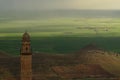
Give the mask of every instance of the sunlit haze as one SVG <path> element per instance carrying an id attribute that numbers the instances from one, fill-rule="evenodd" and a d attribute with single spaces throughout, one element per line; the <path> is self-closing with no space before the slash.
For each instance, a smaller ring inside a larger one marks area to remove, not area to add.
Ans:
<path id="1" fill-rule="evenodd" d="M 18 10 L 42 10 L 57 9 L 108 9 L 113 10 L 111 9 L 115 10 L 119 10 L 120 8 L 120 4 L 119 6 L 120 0 L 0 0 L 0 9 L 3 10 L 11 10 L 9 9 Z"/>

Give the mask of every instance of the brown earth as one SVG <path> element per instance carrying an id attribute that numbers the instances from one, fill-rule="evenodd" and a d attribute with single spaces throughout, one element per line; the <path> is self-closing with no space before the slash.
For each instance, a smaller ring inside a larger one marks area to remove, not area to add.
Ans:
<path id="1" fill-rule="evenodd" d="M 56 54 L 38 53 L 34 53 L 33 56 L 33 80 L 71 80 L 69 79 L 73 80 L 81 78 L 84 80 L 83 78 L 97 78 L 97 79 L 94 80 L 100 80 L 99 78 L 106 78 L 101 80 L 120 80 L 115 78 L 117 78 L 120 77 L 120 57 L 118 54 L 110 52 L 107 52 L 101 49 L 96 47 L 96 46 L 92 44 L 85 47 L 79 51 L 75 53 L 71 54 L 64 55 L 62 54 Z M 2 72 L 7 71 L 12 78 L 14 78 L 10 80 L 15 80 L 13 79 L 19 80 L 20 70 L 20 60 L 19 56 L 17 57 L 10 57 L 12 56 L 4 57 L 0 56 L 0 69 L 4 69 L 3 70 Z M 2 76 L 3 75 L 0 75 L 0 79 Z M 3 73 L 1 74 L 5 74 L 7 73 Z"/>
<path id="2" fill-rule="evenodd" d="M 100 77 L 105 78 L 110 78 L 112 76 L 113 78 L 113 75 L 106 71 L 100 66 L 95 64 L 77 64 L 79 65 L 69 66 L 57 66 L 53 67 L 53 69 L 56 73 L 57 75 L 58 73 L 59 77 L 66 79 L 72 79 L 79 78 L 77 79 L 86 78 L 102 78 Z"/>

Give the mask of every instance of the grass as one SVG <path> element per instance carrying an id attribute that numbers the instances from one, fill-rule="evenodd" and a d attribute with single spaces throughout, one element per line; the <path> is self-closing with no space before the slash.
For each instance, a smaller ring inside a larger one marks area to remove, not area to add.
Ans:
<path id="1" fill-rule="evenodd" d="M 23 33 L 27 30 L 29 32 L 30 32 L 33 50 L 35 52 L 40 52 L 59 53 L 71 53 L 77 51 L 86 45 L 91 43 L 95 43 L 102 48 L 107 50 L 110 51 L 116 52 L 120 52 L 119 48 L 120 46 L 120 31 L 119 33 L 120 27 L 120 19 L 118 18 L 54 18 L 44 19 L 42 20 L 38 18 L 39 19 L 21 19 L 23 20 L 18 19 L 14 19 L 7 21 L 0 21 L 0 50 L 9 53 L 17 55 L 19 54 L 19 49 L 21 45 L 21 37 Z"/>

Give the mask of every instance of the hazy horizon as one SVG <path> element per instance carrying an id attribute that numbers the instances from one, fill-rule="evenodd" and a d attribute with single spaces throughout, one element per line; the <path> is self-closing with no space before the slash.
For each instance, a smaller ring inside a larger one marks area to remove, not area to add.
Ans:
<path id="1" fill-rule="evenodd" d="M 64 9 L 62 10 L 66 9 L 64 10 L 69 9 L 84 10 L 120 10 L 120 4 L 119 6 L 120 1 L 116 0 L 117 1 L 113 0 L 33 0 L 35 1 L 31 0 L 0 0 L 0 10 L 55 10 Z"/>

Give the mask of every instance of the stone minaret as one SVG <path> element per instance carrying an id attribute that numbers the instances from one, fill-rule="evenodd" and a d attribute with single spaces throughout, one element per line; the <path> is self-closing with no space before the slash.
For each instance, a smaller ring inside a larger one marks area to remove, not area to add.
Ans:
<path id="1" fill-rule="evenodd" d="M 23 35 L 22 42 L 21 53 L 20 54 L 21 68 L 21 80 L 32 80 L 32 55 L 30 43 L 30 37 L 28 33 L 26 31 Z"/>

